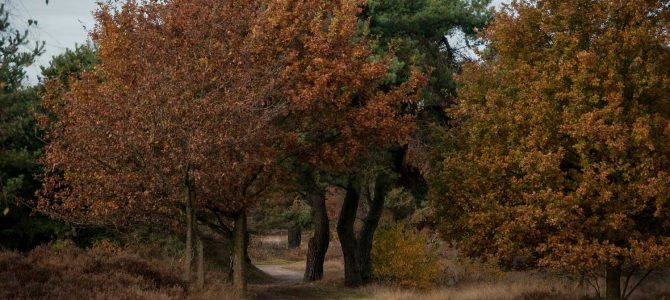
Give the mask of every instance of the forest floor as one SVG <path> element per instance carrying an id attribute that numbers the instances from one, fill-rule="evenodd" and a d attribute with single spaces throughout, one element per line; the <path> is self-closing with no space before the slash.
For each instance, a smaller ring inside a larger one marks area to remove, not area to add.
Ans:
<path id="1" fill-rule="evenodd" d="M 274 278 L 271 283 L 251 285 L 250 289 L 253 299 L 263 300 L 268 299 L 286 300 L 291 299 L 366 299 L 370 295 L 357 289 L 351 289 L 343 287 L 343 264 L 341 250 L 337 241 L 331 241 L 324 265 L 324 277 L 322 281 L 313 283 L 303 283 L 303 278 L 305 267 L 306 242 L 308 238 L 305 234 L 301 247 L 294 249 L 286 249 L 286 235 L 269 235 L 256 237 L 250 246 L 250 256 L 258 268 Z"/>
<path id="2" fill-rule="evenodd" d="M 342 262 L 330 260 L 326 265 L 325 280 L 317 283 L 303 283 L 303 278 L 305 263 L 304 261 L 286 263 L 274 265 L 255 265 L 261 270 L 274 278 L 272 282 L 267 284 L 253 285 L 251 287 L 253 297 L 260 300 L 271 299 L 285 300 L 292 299 L 363 299 L 368 298 L 366 293 L 356 289 L 350 289 L 342 287 L 342 275 Z"/>
<path id="3" fill-rule="evenodd" d="M 256 265 L 259 269 L 269 275 L 279 283 L 290 285 L 291 284 L 296 284 L 302 282 L 303 272 L 290 267 L 292 265 Z"/>
<path id="4" fill-rule="evenodd" d="M 302 278 L 305 267 L 306 238 L 299 249 L 286 249 L 285 236 L 273 236 L 256 237 L 250 246 L 250 255 L 258 268 L 272 277 L 273 281 L 262 284 L 254 284 L 250 286 L 250 296 L 254 299 L 356 299 L 405 300 L 422 299 L 433 300 L 452 299 L 457 300 L 500 299 L 550 299 L 554 300 L 565 299 L 585 300 L 596 299 L 593 289 L 564 276 L 538 271 L 506 272 L 492 269 L 488 266 L 470 262 L 456 261 L 452 258 L 445 261 L 448 269 L 444 272 L 454 272 L 455 281 L 437 286 L 429 290 L 416 290 L 375 284 L 352 290 L 343 286 L 343 264 L 341 250 L 337 241 L 331 241 L 324 266 L 324 277 L 322 281 L 313 283 L 303 283 Z M 662 272 L 644 282 L 630 299 L 645 299 L 670 300 L 670 277 L 667 272 Z"/>
<path id="5" fill-rule="evenodd" d="M 177 257 L 165 256 L 158 248 L 122 249 L 104 244 L 90 248 L 80 248 L 68 241 L 58 241 L 40 246 L 26 253 L 0 250 L 0 299 L 209 299 L 234 300 L 243 299 L 226 284 L 228 273 L 213 261 L 208 271 L 205 289 L 188 291 L 184 286 L 182 275 L 182 261 Z M 255 265 L 255 279 L 250 281 L 248 299 L 347 299 L 406 300 L 423 299 L 429 300 L 530 299 L 573 299 L 578 300 L 597 299 L 592 288 L 566 276 L 542 270 L 515 272 L 505 272 L 480 263 L 455 258 L 450 251 L 444 253 L 443 269 L 436 285 L 432 289 L 418 290 L 390 286 L 378 283 L 355 289 L 344 288 L 343 265 L 339 243 L 332 240 L 324 267 L 324 279 L 318 282 L 305 283 L 301 280 L 305 265 L 306 242 L 301 248 L 288 250 L 282 243 L 263 244 L 262 239 L 253 238 L 249 250 L 250 256 Z M 656 272 L 642 283 L 631 299 L 670 300 L 670 271 Z"/>

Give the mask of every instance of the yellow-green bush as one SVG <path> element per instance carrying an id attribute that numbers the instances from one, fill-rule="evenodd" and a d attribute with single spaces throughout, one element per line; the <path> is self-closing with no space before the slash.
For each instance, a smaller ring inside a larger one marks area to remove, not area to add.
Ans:
<path id="1" fill-rule="evenodd" d="M 119 245 L 119 244 L 115 242 L 108 239 L 98 239 L 93 242 L 91 246 L 92 249 L 97 249 L 105 251 L 112 253 L 120 252 L 122 249 Z"/>
<path id="2" fill-rule="evenodd" d="M 371 254 L 373 275 L 375 279 L 389 284 L 408 287 L 424 288 L 428 288 L 433 285 L 440 271 L 438 256 L 435 248 L 429 245 L 427 236 L 410 227 L 403 223 L 399 223 L 382 227 L 376 233 Z"/>

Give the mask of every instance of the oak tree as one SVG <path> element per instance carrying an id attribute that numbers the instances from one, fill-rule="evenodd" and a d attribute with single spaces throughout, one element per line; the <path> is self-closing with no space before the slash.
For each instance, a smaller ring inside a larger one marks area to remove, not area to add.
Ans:
<path id="1" fill-rule="evenodd" d="M 120 226 L 143 222 L 162 223 L 177 226 L 185 223 L 187 241 L 185 275 L 190 280 L 193 241 L 198 251 L 198 287 L 203 285 L 202 245 L 196 220 L 200 211 L 210 207 L 243 218 L 245 208 L 257 198 L 267 180 L 265 175 L 272 164 L 279 136 L 271 125 L 285 110 L 280 98 L 275 96 L 278 77 L 256 41 L 261 9 L 261 2 L 179 1 L 166 2 L 144 1 L 128 1 L 118 8 L 104 3 L 96 13 L 97 24 L 91 35 L 99 50 L 100 62 L 95 69 L 71 80 L 69 90 L 62 96 L 62 82 L 55 80 L 47 82 L 42 104 L 50 113 L 41 118 L 49 141 L 43 161 L 47 169 L 42 202 L 44 210 L 77 222 L 114 224 Z M 244 290 L 243 266 L 236 265 L 235 285 Z M 244 261 L 242 249 L 235 254 L 235 262 Z M 245 235 L 244 221 L 240 221 L 239 234 Z"/>
<path id="2" fill-rule="evenodd" d="M 281 91 L 289 100 L 288 114 L 279 125 L 288 135 L 290 148 L 284 153 L 292 159 L 291 177 L 300 181 L 299 186 L 308 191 L 307 196 L 314 214 L 314 236 L 310 238 L 305 280 L 317 280 L 321 278 L 324 257 L 329 243 L 329 224 L 325 204 L 325 185 L 335 182 L 341 182 L 355 170 L 355 166 L 367 155 L 405 138 L 413 130 L 413 116 L 405 113 L 404 107 L 416 102 L 424 81 L 423 75 L 413 72 L 404 83 L 391 87 L 385 85 L 391 62 L 389 54 L 375 57 L 373 44 L 369 37 L 360 31 L 359 15 L 366 1 L 278 1 L 267 8 L 267 18 L 277 25 L 266 30 L 266 39 L 262 42 L 277 50 L 270 54 L 285 61 L 285 67 L 281 73 L 284 83 Z M 348 274 L 360 273 L 359 269 L 350 267 Z M 286 27 L 280 24 L 293 24 Z"/>
<path id="3" fill-rule="evenodd" d="M 289 158 L 322 170 L 346 172 L 348 164 L 366 151 L 402 136 L 411 128 L 408 117 L 398 113 L 398 108 L 412 100 L 420 77 L 398 88 L 385 91 L 378 89 L 386 73 L 387 59 L 371 60 L 368 41 L 356 41 L 359 1 L 247 1 L 176 0 L 167 2 L 129 1 L 118 7 L 103 4 L 96 14 L 97 24 L 92 35 L 99 48 L 100 64 L 92 71 L 71 82 L 70 90 L 62 97 L 60 82 L 50 82 L 44 97 L 44 106 L 54 114 L 41 119 L 50 141 L 44 160 L 49 172 L 43 189 L 45 210 L 82 222 L 108 222 L 131 225 L 135 222 L 163 222 L 180 225 L 175 216 L 185 216 L 187 243 L 186 276 L 190 275 L 190 238 L 200 241 L 195 221 L 206 213 L 215 212 L 235 219 L 234 238 L 233 281 L 236 288 L 245 289 L 246 212 L 277 178 L 276 166 Z"/>
<path id="4" fill-rule="evenodd" d="M 627 280 L 621 290 L 621 276 L 630 277 L 637 270 L 648 271 L 670 263 L 670 175 L 670 37 L 669 33 L 670 7 L 667 1 L 633 1 L 538 0 L 517 1 L 497 16 L 483 35 L 488 44 L 481 61 L 468 64 L 460 78 L 459 105 L 453 109 L 454 128 L 443 133 L 444 141 L 434 168 L 432 197 L 442 219 L 441 230 L 445 237 L 456 242 L 465 254 L 510 262 L 516 256 L 524 256 L 539 265 L 592 275 L 603 270 L 606 274 L 606 299 L 627 298 L 636 286 Z"/>

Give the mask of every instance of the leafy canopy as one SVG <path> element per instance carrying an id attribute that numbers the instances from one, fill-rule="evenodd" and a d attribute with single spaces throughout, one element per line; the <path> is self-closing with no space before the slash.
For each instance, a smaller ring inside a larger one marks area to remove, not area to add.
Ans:
<path id="1" fill-rule="evenodd" d="M 540 264 L 579 272 L 593 272 L 598 266 L 655 268 L 670 263 L 670 101 L 670 8 L 667 1 L 628 1 L 540 0 L 515 2 L 510 9 L 498 15 L 483 36 L 491 46 L 482 61 L 468 64 L 459 80 L 463 84 L 457 107 L 452 110 L 456 128 L 446 131 L 433 176 L 432 198 L 444 222 L 441 229 L 445 237 L 456 240 L 465 253 L 510 262 L 515 255 L 523 255 Z"/>

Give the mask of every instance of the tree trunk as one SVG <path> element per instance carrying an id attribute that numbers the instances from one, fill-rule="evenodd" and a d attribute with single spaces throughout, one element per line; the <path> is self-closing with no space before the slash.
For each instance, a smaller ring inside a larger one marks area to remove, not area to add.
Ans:
<path id="1" fill-rule="evenodd" d="M 345 268 L 345 285 L 348 287 L 356 287 L 362 284 L 360 260 L 354 228 L 354 224 L 356 217 L 358 206 L 360 196 L 354 184 L 353 180 L 350 179 L 348 184 L 346 193 L 338 221 L 337 230 L 344 258 Z"/>
<path id="2" fill-rule="evenodd" d="M 620 266 L 612 266 L 608 265 L 606 271 L 606 300 L 621 300 L 621 282 L 620 282 L 622 271 Z"/>
<path id="3" fill-rule="evenodd" d="M 247 226 L 246 213 L 242 211 L 235 217 L 233 244 L 233 285 L 234 289 L 243 294 L 245 293 L 246 289 L 246 239 Z"/>
<path id="4" fill-rule="evenodd" d="M 308 242 L 308 250 L 305 273 L 304 276 L 304 281 L 317 281 L 322 279 L 323 275 L 323 265 L 325 260 L 325 256 L 329 246 L 330 238 L 329 223 L 326 205 L 325 193 L 322 191 L 318 191 L 320 192 L 310 195 L 310 203 L 312 210 L 314 229 L 313 235 Z"/>
<path id="5" fill-rule="evenodd" d="M 193 235 L 194 213 L 193 194 L 190 187 L 187 182 L 186 195 L 186 247 L 186 253 L 185 254 L 186 256 L 184 264 L 184 280 L 189 283 L 191 279 L 192 266 L 193 258 Z"/>
<path id="6" fill-rule="evenodd" d="M 289 228 L 288 233 L 288 248 L 290 249 L 294 249 L 300 247 L 301 241 L 301 228 L 296 226 Z"/>
<path id="7" fill-rule="evenodd" d="M 196 243 L 197 255 L 196 263 L 197 267 L 196 268 L 196 275 L 197 279 L 196 281 L 196 285 L 198 289 L 202 289 L 204 286 L 204 247 L 202 238 L 200 234 L 196 229 L 195 232 Z M 194 224 L 196 228 L 197 226 L 197 224 Z"/>
<path id="8" fill-rule="evenodd" d="M 358 248 L 360 263 L 361 275 L 363 283 L 369 283 L 372 279 L 372 267 L 370 254 L 372 247 L 375 232 L 378 226 L 384 207 L 385 197 L 390 187 L 390 180 L 386 174 L 379 174 L 375 180 L 374 194 L 368 196 L 369 211 L 364 220 L 363 227 L 359 235 L 358 242 Z"/>

